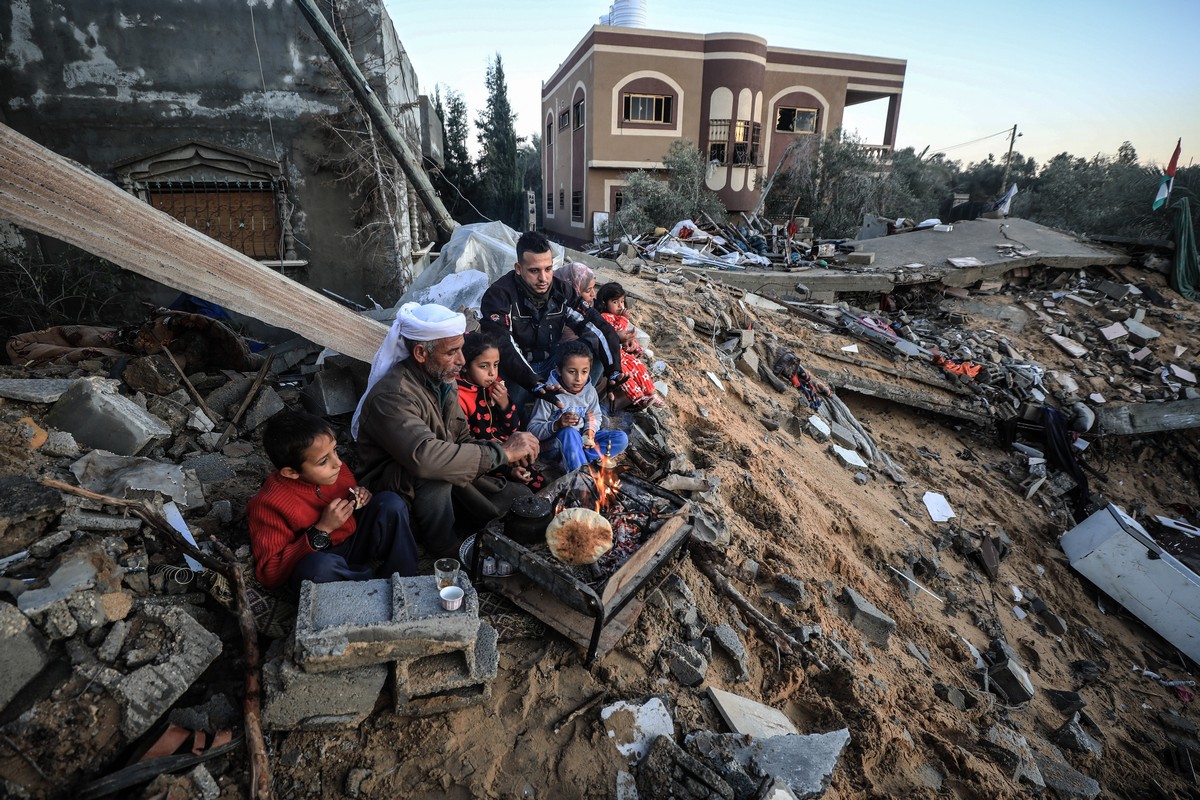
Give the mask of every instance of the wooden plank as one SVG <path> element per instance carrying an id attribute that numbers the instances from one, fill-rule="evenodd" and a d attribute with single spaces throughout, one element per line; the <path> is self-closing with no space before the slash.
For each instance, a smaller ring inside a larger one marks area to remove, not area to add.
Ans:
<path id="1" fill-rule="evenodd" d="M 668 556 L 662 552 L 668 550 L 682 532 L 688 516 L 688 504 L 685 504 L 656 532 L 644 543 L 624 565 L 608 579 L 601 595 L 601 603 L 607 611 L 626 594 L 621 591 L 630 585 L 635 589 L 640 587 L 648 575 L 642 576 L 643 567 L 651 566 L 656 567 Z"/>
<path id="2" fill-rule="evenodd" d="M 0 217 L 23 227 L 61 240 L 146 277 L 259 320 L 294 332 L 313 342 L 369 363 L 387 332 L 385 325 L 360 315 L 178 221 L 86 169 L 63 158 L 0 123 Z"/>

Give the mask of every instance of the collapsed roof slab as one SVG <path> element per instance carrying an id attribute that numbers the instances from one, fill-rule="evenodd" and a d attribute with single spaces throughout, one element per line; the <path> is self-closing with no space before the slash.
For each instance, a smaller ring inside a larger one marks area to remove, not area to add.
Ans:
<path id="1" fill-rule="evenodd" d="M 894 381 L 886 382 L 867 378 L 861 375 L 840 370 L 829 370 L 810 366 L 810 371 L 823 381 L 836 388 L 862 395 L 875 397 L 900 404 L 968 421 L 983 426 L 991 425 L 992 420 L 988 415 L 971 409 L 953 394 L 935 390 L 926 391 L 904 388 L 896 385 Z"/>
<path id="2" fill-rule="evenodd" d="M 1135 435 L 1157 432 L 1189 429 L 1200 427 L 1200 400 L 1181 400 L 1177 401 L 1133 403 L 1109 403 L 1096 408 L 1097 420 L 1101 431 L 1106 434 Z"/>
<path id="3" fill-rule="evenodd" d="M 313 342 L 369 363 L 388 330 L 383 325 L 360 315 L 178 221 L 77 164 L 58 155 L 0 123 L 0 217 L 31 230 L 59 239 L 139 274 L 269 324 L 288 329 Z"/>

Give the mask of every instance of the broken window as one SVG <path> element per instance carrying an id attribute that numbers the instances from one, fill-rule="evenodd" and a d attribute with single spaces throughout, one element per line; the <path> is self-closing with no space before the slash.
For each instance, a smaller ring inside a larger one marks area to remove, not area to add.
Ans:
<path id="1" fill-rule="evenodd" d="M 623 206 L 624 202 L 624 196 L 623 191 L 618 190 L 614 194 L 613 200 L 612 213 L 615 214 L 619 212 Z"/>
<path id="2" fill-rule="evenodd" d="M 579 129 L 583 127 L 584 121 L 584 101 L 580 100 L 574 104 L 573 108 L 574 116 L 574 128 Z"/>
<path id="3" fill-rule="evenodd" d="M 672 124 L 672 104 L 673 98 L 668 96 L 633 94 L 624 94 L 624 110 L 623 117 L 624 121 L 661 123 L 666 124 Z"/>
<path id="4" fill-rule="evenodd" d="M 570 111 L 563 111 L 559 116 L 559 122 L 558 126 L 560 130 L 565 129 L 569 126 L 570 122 Z"/>
<path id="5" fill-rule="evenodd" d="M 775 131 L 801 133 L 815 133 L 817 129 L 818 113 L 817 109 L 808 108 L 780 107 L 777 111 Z"/>
<path id="6" fill-rule="evenodd" d="M 727 164 L 727 144 L 730 120 L 724 119 L 711 119 L 708 138 L 709 144 L 709 160 L 721 164 Z"/>
<path id="7" fill-rule="evenodd" d="M 572 209 L 571 213 L 572 221 L 583 221 L 583 191 L 572 191 Z"/>
<path id="8" fill-rule="evenodd" d="M 138 186 L 151 205 L 189 226 L 252 258 L 274 260 L 279 259 L 281 230 L 276 201 L 276 190 L 272 183 L 263 181 L 148 181 Z"/>

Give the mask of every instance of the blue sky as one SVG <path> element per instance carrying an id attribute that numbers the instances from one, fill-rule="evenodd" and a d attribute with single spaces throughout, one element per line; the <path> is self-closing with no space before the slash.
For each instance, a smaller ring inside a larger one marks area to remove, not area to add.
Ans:
<path id="1" fill-rule="evenodd" d="M 1017 150 L 1042 162 L 1064 150 L 1078 156 L 1115 153 L 1122 141 L 1131 140 L 1143 162 L 1166 163 L 1178 137 L 1183 139 L 1181 166 L 1200 162 L 1200 72 L 1193 44 L 1200 29 L 1200 0 L 1040 0 L 1013 0 L 1000 4 L 962 1 L 907 3 L 866 0 L 831 2 L 760 0 L 718 4 L 709 0 L 647 0 L 647 27 L 701 33 L 732 31 L 758 34 L 774 45 L 907 59 L 908 64 L 897 146 L 942 149 L 1001 132 L 985 141 L 946 150 L 947 156 L 967 162 L 1006 152 L 1010 126 L 1018 124 Z M 502 54 L 520 135 L 539 129 L 541 84 L 610 5 L 599 0 L 465 0 L 417 3 L 386 0 L 400 37 L 415 66 L 424 93 L 441 84 L 463 93 L 473 118 L 485 101 L 483 82 L 487 61 L 494 52 Z M 881 141 L 885 105 L 847 110 L 847 121 L 868 143 Z"/>

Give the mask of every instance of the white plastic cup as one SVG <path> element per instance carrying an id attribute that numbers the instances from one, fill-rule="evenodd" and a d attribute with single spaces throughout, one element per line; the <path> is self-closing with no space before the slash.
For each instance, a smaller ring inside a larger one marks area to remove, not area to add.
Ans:
<path id="1" fill-rule="evenodd" d="M 441 604 L 444 609 L 450 611 L 456 611 L 461 607 L 464 595 L 464 590 L 457 586 L 448 586 L 441 589 L 439 593 Z"/>

